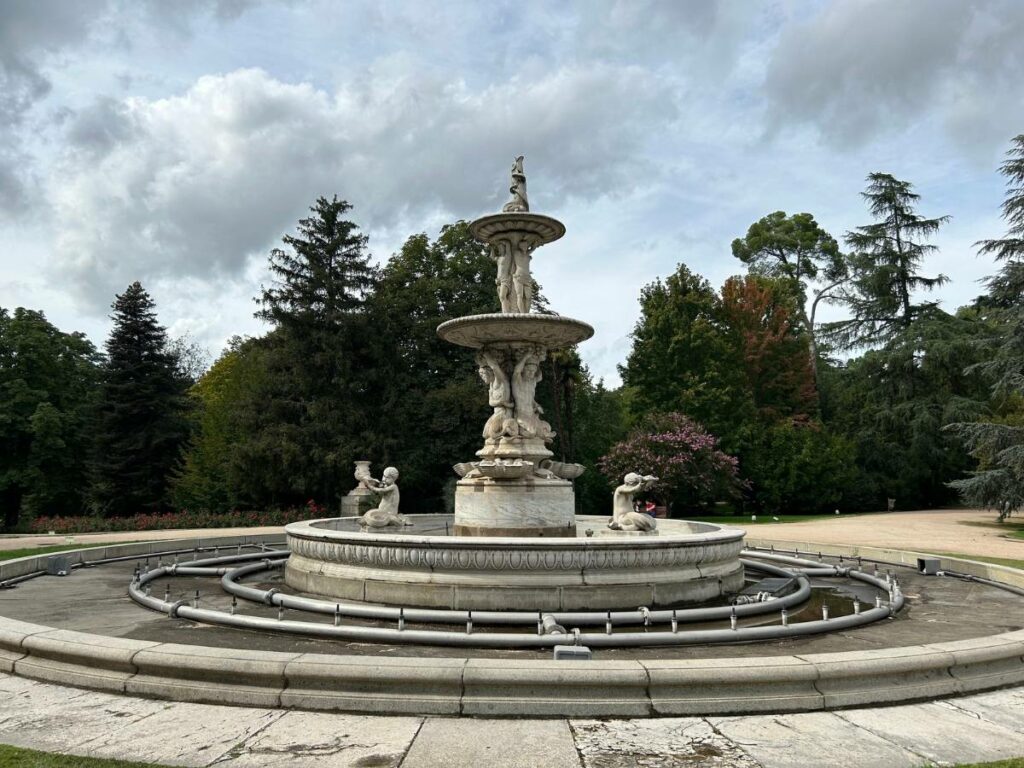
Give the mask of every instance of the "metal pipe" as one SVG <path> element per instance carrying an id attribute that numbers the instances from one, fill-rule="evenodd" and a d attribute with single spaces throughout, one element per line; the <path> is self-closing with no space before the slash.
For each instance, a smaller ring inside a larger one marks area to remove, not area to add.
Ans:
<path id="1" fill-rule="evenodd" d="M 333 614 L 340 610 L 345 616 L 370 620 L 396 621 L 400 610 L 409 622 L 463 624 L 467 621 L 467 610 L 429 609 L 406 606 L 398 607 L 321 600 L 276 592 L 268 603 L 268 591 L 240 584 L 240 579 L 266 569 L 263 563 L 255 563 L 233 569 L 224 574 L 220 584 L 229 593 L 253 602 L 267 604 L 281 604 L 290 609 L 315 613 Z M 767 615 L 776 612 L 782 607 L 793 607 L 804 603 L 811 595 L 809 579 L 804 574 L 794 574 L 783 568 L 763 563 L 749 564 L 774 576 L 795 576 L 798 586 L 794 592 L 766 603 L 755 603 L 737 606 L 720 606 L 700 608 L 653 610 L 647 614 L 650 623 L 663 623 L 675 620 L 679 623 L 694 623 L 728 619 L 734 613 L 741 618 Z M 615 625 L 643 624 L 645 620 L 644 612 L 639 609 L 630 611 L 551 612 L 559 624 L 567 626 L 607 626 L 609 620 Z M 473 619 L 477 625 L 536 625 L 539 616 L 533 611 L 473 611 Z M 740 560 L 746 566 L 748 561 Z"/>

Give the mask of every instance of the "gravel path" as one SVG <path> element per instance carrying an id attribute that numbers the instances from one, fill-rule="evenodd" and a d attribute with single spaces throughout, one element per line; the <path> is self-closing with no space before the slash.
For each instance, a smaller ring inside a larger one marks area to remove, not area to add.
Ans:
<path id="1" fill-rule="evenodd" d="M 1024 539 L 1007 538 L 1011 529 L 997 524 L 992 511 L 968 509 L 945 509 L 844 516 L 800 522 L 747 525 L 749 536 L 778 541 L 798 541 L 823 544 L 856 543 L 867 545 L 1016 559 L 1024 559 Z M 0 537 L 0 550 L 8 550 L 69 543 L 116 543 L 133 541 L 276 533 L 281 527 L 239 528 L 156 531 L 74 535 Z M 742 526 L 742 519 L 737 518 L 737 524 Z"/>

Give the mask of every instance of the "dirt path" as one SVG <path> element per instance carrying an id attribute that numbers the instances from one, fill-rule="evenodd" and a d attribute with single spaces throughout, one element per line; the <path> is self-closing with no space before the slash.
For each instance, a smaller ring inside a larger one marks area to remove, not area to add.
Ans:
<path id="1" fill-rule="evenodd" d="M 954 509 L 870 514 L 787 523 L 772 523 L 747 526 L 748 533 L 753 537 L 778 541 L 795 540 L 811 543 L 861 543 L 867 545 L 970 554 L 1001 558 L 1024 559 L 1024 540 L 1005 538 L 1010 528 L 995 525 L 995 514 L 991 511 Z M 167 540 L 184 538 L 276 533 L 282 531 L 281 527 L 240 528 L 159 531 L 47 536 L 0 537 L 0 551 L 70 543 L 111 543 L 148 540 Z"/>
<path id="2" fill-rule="evenodd" d="M 283 539 L 283 528 L 279 526 L 265 527 L 208 529 L 170 530 L 63 535 L 35 535 L 0 537 L 0 551 L 30 548 L 40 546 L 50 546 L 72 544 L 120 543 L 220 536 L 251 535 L 281 533 Z"/>
<path id="3" fill-rule="evenodd" d="M 868 514 L 798 522 L 751 525 L 747 528 L 748 536 L 779 541 L 800 541 L 827 544 L 853 543 L 913 550 L 959 553 L 1011 559 L 1024 559 L 1024 540 L 1005 538 L 1014 529 L 996 524 L 996 514 L 991 511 L 967 509 L 950 509 Z"/>

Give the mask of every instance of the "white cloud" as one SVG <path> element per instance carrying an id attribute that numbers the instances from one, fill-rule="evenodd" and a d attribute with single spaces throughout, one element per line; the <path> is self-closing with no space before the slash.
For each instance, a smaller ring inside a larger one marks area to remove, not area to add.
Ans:
<path id="1" fill-rule="evenodd" d="M 131 99 L 116 104 L 106 100 L 71 124 L 68 136 L 71 148 L 55 171 L 51 190 L 58 234 L 53 269 L 94 304 L 135 279 L 240 275 L 251 255 L 265 253 L 319 195 L 338 194 L 356 205 L 354 216 L 367 229 L 409 227 L 437 209 L 462 218 L 498 204 L 507 173 L 503 160 L 523 151 L 537 172 L 535 187 L 548 206 L 560 196 L 596 198 L 611 189 L 628 189 L 637 166 L 643 162 L 643 127 L 674 117 L 672 100 L 641 69 L 595 67 L 562 69 L 537 82 L 512 81 L 473 92 L 464 84 L 421 75 L 409 61 L 390 60 L 374 68 L 367 79 L 328 93 L 305 83 L 283 83 L 256 69 L 203 77 L 182 95 L 157 100 Z"/>
<path id="2" fill-rule="evenodd" d="M 844 147 L 857 146 L 880 136 L 893 136 L 935 118 L 960 144 L 987 160 L 1024 123 L 1024 3 L 1012 0 L 859 0 L 829 3 L 808 20 L 787 23 L 768 64 L 765 84 L 770 128 L 777 132 L 800 122 L 813 125 L 834 144 Z"/>

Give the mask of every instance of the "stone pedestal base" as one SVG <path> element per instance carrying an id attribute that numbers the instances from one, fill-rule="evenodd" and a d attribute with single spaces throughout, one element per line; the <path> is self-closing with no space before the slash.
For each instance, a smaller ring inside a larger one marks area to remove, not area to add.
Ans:
<path id="1" fill-rule="evenodd" d="M 350 492 L 341 499 L 341 514 L 344 517 L 355 516 L 360 516 L 370 509 L 376 506 L 374 495 L 367 489 L 360 487 Z"/>
<path id="2" fill-rule="evenodd" d="M 457 484 L 455 498 L 455 534 L 464 536 L 575 537 L 574 494 L 571 481 L 533 477 L 500 480 L 485 478 L 461 479 Z"/>

